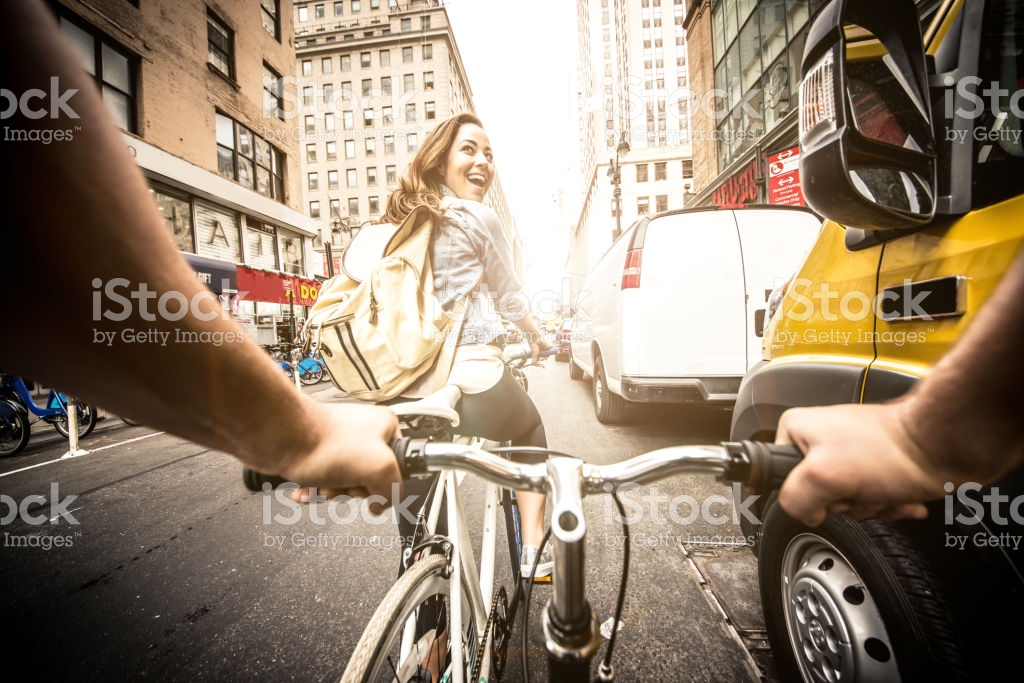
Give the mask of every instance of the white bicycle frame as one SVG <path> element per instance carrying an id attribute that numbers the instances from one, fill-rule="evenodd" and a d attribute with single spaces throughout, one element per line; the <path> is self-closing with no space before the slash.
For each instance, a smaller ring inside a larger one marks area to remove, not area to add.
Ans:
<path id="1" fill-rule="evenodd" d="M 451 682 L 464 683 L 464 662 L 460 636 L 454 636 L 463 632 L 462 587 L 466 587 L 469 594 L 471 612 L 475 621 L 475 632 L 479 636 L 486 625 L 493 596 L 495 556 L 498 486 L 492 483 L 486 484 L 484 525 L 482 537 L 480 569 L 478 573 L 473 549 L 458 488 L 465 475 L 454 470 L 445 470 L 440 473 L 440 482 L 427 515 L 428 537 L 435 532 L 443 500 L 448 499 L 447 513 L 448 537 L 452 544 L 452 565 L 448 635 L 451 646 Z M 404 628 L 399 660 L 404 661 L 409 654 L 415 641 L 416 619 L 410 616 Z M 490 654 L 493 637 L 493 628 L 488 634 L 482 650 L 477 654 L 483 658 L 479 681 L 488 681 L 490 674 Z"/>

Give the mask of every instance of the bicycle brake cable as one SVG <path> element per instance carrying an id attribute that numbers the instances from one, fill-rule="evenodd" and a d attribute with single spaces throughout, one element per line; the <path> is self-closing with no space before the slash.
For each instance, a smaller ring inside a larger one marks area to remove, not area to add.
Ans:
<path id="1" fill-rule="evenodd" d="M 599 668 L 599 681 L 613 681 L 614 675 L 611 665 L 611 660 L 624 603 L 630 559 L 630 548 L 629 529 L 623 504 L 617 495 L 613 494 L 612 497 L 618 509 L 624 533 L 624 541 L 623 566 L 611 633 L 604 660 Z"/>
<path id="2" fill-rule="evenodd" d="M 521 635 L 521 654 L 523 678 L 524 683 L 529 683 L 528 662 L 527 652 L 528 646 L 528 617 L 533 583 L 539 562 L 551 534 L 551 528 L 549 527 L 546 532 L 538 549 L 536 559 L 527 582 L 524 596 L 524 600 Z"/>

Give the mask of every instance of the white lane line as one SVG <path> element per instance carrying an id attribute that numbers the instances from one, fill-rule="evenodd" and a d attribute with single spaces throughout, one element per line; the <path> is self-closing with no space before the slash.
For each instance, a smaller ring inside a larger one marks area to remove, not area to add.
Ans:
<path id="1" fill-rule="evenodd" d="M 163 431 L 154 433 L 112 444 L 87 451 L 93 453 L 115 447 L 150 438 L 164 434 Z M 4 473 L 0 473 L 0 478 L 58 462 L 60 462 L 65 459 L 63 457 L 40 463 Z"/>

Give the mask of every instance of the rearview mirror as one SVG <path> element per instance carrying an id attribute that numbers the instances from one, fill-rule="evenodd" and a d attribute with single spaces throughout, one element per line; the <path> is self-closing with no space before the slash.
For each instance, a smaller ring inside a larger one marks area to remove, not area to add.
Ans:
<path id="1" fill-rule="evenodd" d="M 927 224 L 934 216 L 936 199 L 936 153 L 923 45 L 916 8 L 909 0 L 888 2 L 884 12 L 871 0 L 832 0 L 811 27 L 803 56 L 800 96 L 800 164 L 803 193 L 809 205 L 824 216 L 848 226 L 866 229 L 897 229 Z"/>

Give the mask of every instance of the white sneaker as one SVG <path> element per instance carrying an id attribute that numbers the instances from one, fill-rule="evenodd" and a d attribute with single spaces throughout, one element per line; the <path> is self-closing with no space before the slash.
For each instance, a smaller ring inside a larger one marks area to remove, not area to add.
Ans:
<path id="1" fill-rule="evenodd" d="M 550 548 L 546 547 L 538 560 L 538 547 L 533 545 L 524 544 L 521 556 L 521 573 L 524 578 L 528 578 L 533 570 L 534 563 L 538 564 L 534 578 L 548 577 L 552 572 L 553 564 Z"/>

